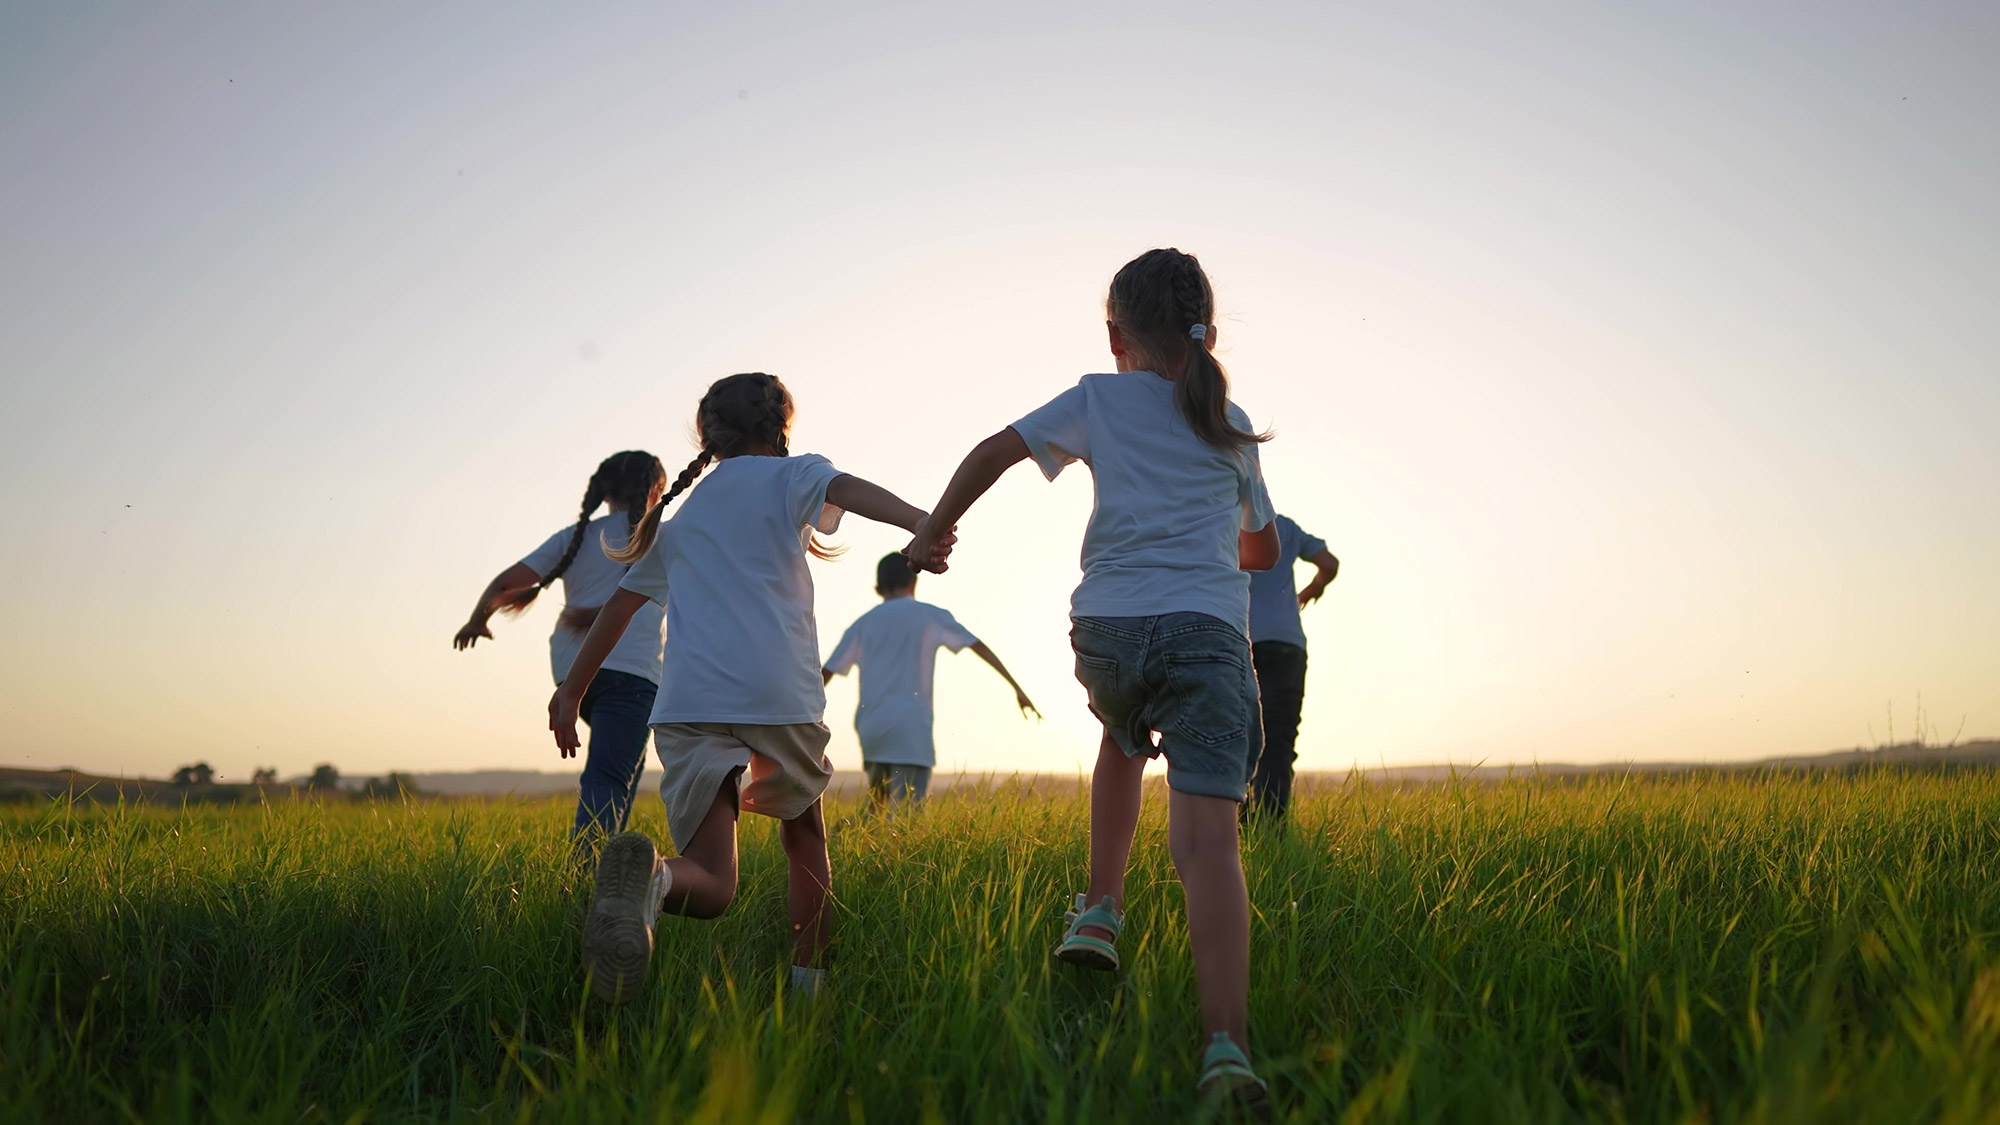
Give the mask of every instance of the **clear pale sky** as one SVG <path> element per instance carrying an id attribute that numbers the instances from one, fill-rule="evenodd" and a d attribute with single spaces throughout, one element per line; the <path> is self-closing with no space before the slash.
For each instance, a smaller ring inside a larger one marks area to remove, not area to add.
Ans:
<path id="1" fill-rule="evenodd" d="M 1939 736 L 2000 735 L 2000 10 L 1989 4 L 1349 5 L 105 5 L 9 4 L 0 19 L 0 763 L 156 774 L 201 757 L 236 779 L 251 770 L 562 768 L 546 731 L 548 604 L 467 654 L 448 643 L 483 582 L 567 522 L 598 459 L 634 446 L 684 465 L 693 406 L 706 383 L 740 369 L 781 374 L 801 402 L 793 443 L 928 506 L 969 446 L 1111 360 L 1102 346 L 1102 291 L 1120 263 L 1156 244 L 1198 253 L 1218 287 L 1220 340 L 1239 404 L 1278 432 L 1263 461 L 1277 505 L 1330 543 L 1344 571 L 1307 620 L 1312 652 L 1301 766 L 1765 756 L 1863 745 L 1909 735 L 1919 692 Z M 970 656 L 940 658 L 939 742 L 946 767 L 1074 771 L 1096 744 L 1067 653 L 1066 610 L 1090 488 L 1080 469 L 1049 485 L 1023 465 L 967 518 L 952 572 L 921 585 L 1010 661 L 1050 718 L 1023 724 L 1000 682 Z M 872 601 L 872 561 L 901 536 L 850 520 L 845 561 L 815 565 L 822 650 Z M 835 764 L 856 767 L 850 678 L 830 692 Z"/>

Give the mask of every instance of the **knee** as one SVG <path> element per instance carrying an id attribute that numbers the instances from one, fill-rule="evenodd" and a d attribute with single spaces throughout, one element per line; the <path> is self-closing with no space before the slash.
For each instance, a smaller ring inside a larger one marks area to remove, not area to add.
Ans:
<path id="1" fill-rule="evenodd" d="M 710 885 L 689 894 L 682 906 L 681 913 L 688 917 L 705 920 L 713 919 L 722 915 L 732 903 L 737 891 L 736 873 L 732 870 L 725 873 L 718 873 Z"/>

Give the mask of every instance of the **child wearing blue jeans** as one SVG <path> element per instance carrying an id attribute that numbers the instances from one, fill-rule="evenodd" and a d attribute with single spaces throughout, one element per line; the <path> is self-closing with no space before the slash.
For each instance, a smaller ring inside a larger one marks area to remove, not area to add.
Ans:
<path id="1" fill-rule="evenodd" d="M 566 680 L 588 629 L 628 569 L 605 553 L 626 543 L 645 513 L 657 503 L 667 487 L 664 468 L 657 457 L 645 451 L 624 451 L 603 460 L 589 480 L 576 523 L 553 534 L 520 561 L 499 573 L 482 592 L 470 616 L 454 637 L 455 649 L 464 650 L 493 637 L 489 624 L 493 613 L 519 614 L 543 591 L 561 581 L 565 604 L 549 639 L 552 674 L 558 687 Z M 581 775 L 572 839 L 581 848 L 625 829 L 643 770 L 648 733 L 647 721 L 662 675 L 664 613 L 654 606 L 635 615 L 580 701 L 580 717 L 592 729 L 588 753 Z"/>
<path id="2" fill-rule="evenodd" d="M 1266 1088 L 1246 1057 L 1250 912 L 1239 855 L 1237 811 L 1262 746 L 1258 700 L 1248 636 L 1248 570 L 1268 569 L 1278 558 L 1274 512 L 1261 476 L 1256 435 L 1246 415 L 1229 401 L 1227 375 L 1213 357 L 1213 290 L 1195 257 L 1164 248 L 1136 258 L 1114 276 L 1107 301 L 1107 331 L 1117 373 L 1094 374 L 973 449 L 915 535 L 909 554 L 926 560 L 971 505 L 1011 466 L 1030 457 L 1050 480 L 1074 460 L 1091 467 L 1096 501 L 1082 548 L 1083 578 L 1072 598 L 1072 643 L 1078 676 L 1104 729 L 1091 788 L 1090 885 L 1054 956 L 1071 964 L 1116 971 L 1125 872 L 1141 803 L 1143 763 L 1156 754 L 1168 759 L 1171 857 L 1185 889 L 1191 948 L 1207 1042 L 1199 1084 L 1204 1093 L 1255 1111 L 1269 1106 Z"/>

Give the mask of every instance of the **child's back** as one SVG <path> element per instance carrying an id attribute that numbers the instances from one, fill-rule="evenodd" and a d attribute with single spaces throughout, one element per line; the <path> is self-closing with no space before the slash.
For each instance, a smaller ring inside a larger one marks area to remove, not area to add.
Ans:
<path id="1" fill-rule="evenodd" d="M 638 559 L 623 581 L 624 587 L 665 603 L 667 620 L 666 672 L 651 723 L 714 722 L 776 724 L 818 722 L 825 710 L 805 530 L 835 531 L 842 511 L 823 501 L 828 483 L 841 474 L 824 457 L 809 454 L 791 457 L 737 456 L 720 461 L 686 496 L 676 514 L 659 525 L 657 546 Z"/>
<path id="2" fill-rule="evenodd" d="M 979 641 L 945 609 L 907 596 L 889 598 L 857 619 L 845 634 L 824 667 L 835 675 L 860 667 L 860 703 L 854 720 L 866 761 L 934 767 L 936 755 L 933 733 L 933 687 L 937 649 L 944 647 L 957 652 Z"/>
<path id="3" fill-rule="evenodd" d="M 1073 459 L 1088 463 L 1095 479 L 1096 504 L 1081 549 L 1084 577 L 1072 597 L 1072 613 L 1077 616 L 1136 617 L 1179 611 L 1204 612 L 1247 631 L 1249 578 L 1238 563 L 1237 531 L 1262 527 L 1270 518 L 1263 501 L 1255 447 L 1225 450 L 1200 439 L 1176 408 L 1174 384 L 1149 370 L 1091 375 L 1014 425 L 1041 471 L 1051 480 Z M 1228 415 L 1234 427 L 1248 432 L 1251 421 L 1232 403 Z"/>

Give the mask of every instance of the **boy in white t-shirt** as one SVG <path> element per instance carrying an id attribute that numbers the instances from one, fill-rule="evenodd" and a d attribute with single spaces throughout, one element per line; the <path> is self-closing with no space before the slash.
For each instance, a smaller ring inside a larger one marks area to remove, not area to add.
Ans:
<path id="1" fill-rule="evenodd" d="M 857 619 L 846 631 L 822 668 L 823 682 L 860 666 L 860 700 L 855 720 L 871 797 L 875 805 L 923 801 L 936 760 L 932 693 L 936 653 L 941 646 L 955 652 L 968 648 L 990 665 L 1013 689 L 1022 714 L 1041 714 L 998 657 L 943 608 L 914 599 L 917 576 L 902 553 L 887 555 L 878 562 L 876 591 L 884 601 Z"/>

